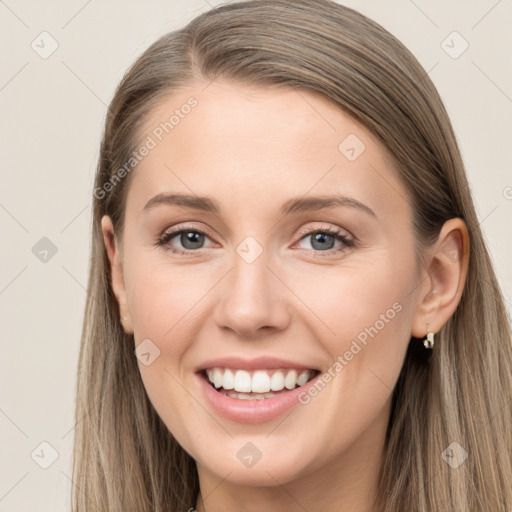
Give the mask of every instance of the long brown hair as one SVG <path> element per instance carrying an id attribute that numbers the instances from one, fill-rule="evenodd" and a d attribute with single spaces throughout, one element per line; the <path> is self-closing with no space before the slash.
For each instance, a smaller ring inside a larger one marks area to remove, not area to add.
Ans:
<path id="1" fill-rule="evenodd" d="M 133 172 L 120 173 L 144 135 L 138 130 L 151 110 L 165 96 L 199 79 L 207 82 L 221 77 L 237 83 L 271 87 L 289 87 L 322 94 L 376 135 L 394 157 L 412 200 L 416 237 L 421 248 L 434 242 L 444 221 L 457 216 L 466 222 L 471 242 L 471 253 L 465 290 L 454 314 L 437 335 L 435 348 L 429 361 L 416 355 L 412 338 L 394 393 L 378 496 L 378 511 L 512 511 L 512 348 L 510 328 L 503 300 L 479 226 L 458 145 L 448 115 L 430 78 L 410 52 L 384 28 L 352 9 L 326 0 L 259 0 L 226 4 L 202 14 L 182 29 L 167 34 L 151 45 L 125 74 L 108 109 L 95 184 L 89 281 L 78 372 L 73 478 L 73 511 L 173 512 L 195 506 L 199 485 L 195 461 L 180 447 L 153 408 L 144 389 L 134 353 L 134 337 L 125 334 L 119 320 L 119 309 L 111 288 L 108 260 L 100 224 L 103 214 L 111 216 L 117 235 L 122 233 L 126 195 Z M 454 470 L 443 459 L 443 451 L 455 441 L 469 454 L 464 463 Z"/>

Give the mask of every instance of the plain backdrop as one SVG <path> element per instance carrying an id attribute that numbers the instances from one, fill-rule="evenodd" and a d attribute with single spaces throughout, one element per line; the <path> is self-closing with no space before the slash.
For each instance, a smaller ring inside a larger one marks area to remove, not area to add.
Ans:
<path id="1" fill-rule="evenodd" d="M 0 408 L 0 512 L 61 512 L 69 509 L 75 377 L 86 291 L 90 237 L 92 186 L 106 108 L 124 71 L 145 48 L 165 32 L 179 28 L 197 15 L 223 2 L 200 0 L 103 1 L 99 0 L 45 1 L 0 0 L 0 61 L 1 153 L 0 221 L 2 246 L 0 272 L 1 355 Z M 380 23 L 403 42 L 419 60 L 439 90 L 452 121 L 463 154 L 480 220 L 508 305 L 511 312 L 512 274 L 511 218 L 512 214 L 512 67 L 512 4 L 511 0 L 409 1 L 352 0 L 343 2 Z"/>

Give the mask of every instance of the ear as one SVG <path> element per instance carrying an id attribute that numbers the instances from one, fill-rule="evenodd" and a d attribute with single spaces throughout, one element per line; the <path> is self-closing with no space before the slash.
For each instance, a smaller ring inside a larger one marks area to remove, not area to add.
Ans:
<path id="1" fill-rule="evenodd" d="M 449 319 L 455 311 L 462 295 L 469 265 L 469 237 L 466 225 L 462 219 L 454 218 L 445 222 L 435 243 L 426 250 L 425 261 L 426 266 L 422 276 L 422 283 L 420 287 L 419 301 L 414 315 L 411 333 L 413 337 L 420 338 L 425 337 L 428 331 L 436 333 Z"/>
<path id="2" fill-rule="evenodd" d="M 124 330 L 127 334 L 133 334 L 132 319 L 128 305 L 122 265 L 120 249 L 116 240 L 114 232 L 114 228 L 110 216 L 104 215 L 101 222 L 103 237 L 110 264 L 111 285 L 119 306 L 121 316 L 121 320 Z"/>

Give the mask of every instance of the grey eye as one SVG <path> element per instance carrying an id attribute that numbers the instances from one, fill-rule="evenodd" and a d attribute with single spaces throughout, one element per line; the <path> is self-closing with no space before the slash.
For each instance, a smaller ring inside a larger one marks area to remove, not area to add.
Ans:
<path id="1" fill-rule="evenodd" d="M 192 231 L 183 231 L 177 235 L 182 246 L 186 249 L 196 249 L 201 248 L 204 243 L 204 234 L 198 232 Z"/>

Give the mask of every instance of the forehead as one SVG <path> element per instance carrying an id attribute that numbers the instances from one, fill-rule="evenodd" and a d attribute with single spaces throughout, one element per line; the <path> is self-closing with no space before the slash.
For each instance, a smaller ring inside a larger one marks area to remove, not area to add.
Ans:
<path id="1" fill-rule="evenodd" d="M 145 145 L 150 148 L 137 166 L 127 201 L 140 212 L 146 201 L 158 193 L 178 191 L 203 196 L 216 196 L 218 203 L 238 207 L 279 208 L 290 196 L 335 193 L 358 196 L 361 200 L 403 215 L 409 207 L 407 195 L 391 155 L 375 136 L 330 101 L 317 93 L 301 90 L 241 86 L 227 82 L 198 83 L 172 94 L 160 102 L 147 117 L 138 135 L 138 147 Z"/>

